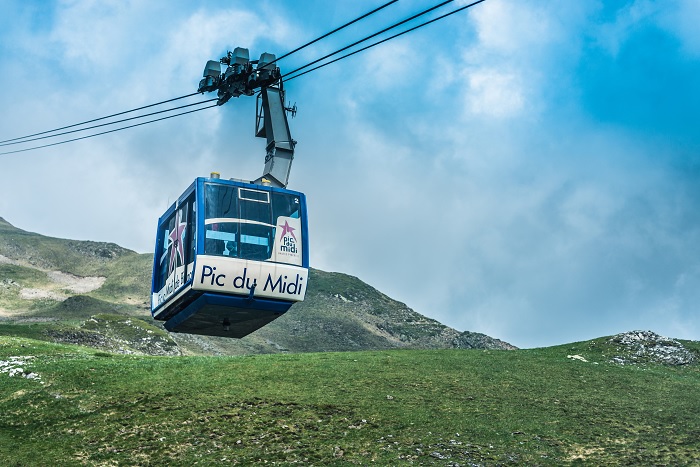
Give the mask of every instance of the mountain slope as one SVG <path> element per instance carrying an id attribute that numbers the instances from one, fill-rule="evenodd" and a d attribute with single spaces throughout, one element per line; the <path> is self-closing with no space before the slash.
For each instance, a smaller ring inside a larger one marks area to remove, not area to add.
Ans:
<path id="1" fill-rule="evenodd" d="M 120 349 L 126 353 L 153 352 L 171 354 L 175 345 L 183 354 L 230 355 L 258 353 L 336 351 L 403 348 L 426 349 L 471 348 L 514 349 L 511 345 L 483 334 L 457 331 L 419 314 L 352 276 L 311 269 L 306 301 L 294 305 L 288 312 L 269 325 L 240 340 L 180 334 L 164 335 L 173 345 L 132 346 L 127 335 L 123 339 L 115 335 L 114 327 L 126 330 L 138 326 L 146 332 L 152 326 L 162 326 L 150 319 L 149 302 L 152 255 L 139 254 L 110 243 L 56 239 L 20 230 L 0 217 L 0 318 L 18 325 L 33 323 L 33 336 L 58 342 L 79 343 L 81 336 L 85 336 L 85 344 L 108 350 Z M 90 317 L 107 314 L 111 323 L 120 316 L 123 325 L 113 327 L 109 336 L 94 337 L 107 331 L 96 327 Z"/>

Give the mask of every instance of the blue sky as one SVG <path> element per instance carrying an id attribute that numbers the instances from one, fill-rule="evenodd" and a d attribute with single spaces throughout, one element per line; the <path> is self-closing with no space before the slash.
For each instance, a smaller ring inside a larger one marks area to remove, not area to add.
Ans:
<path id="1" fill-rule="evenodd" d="M 522 347 L 552 345 L 638 329 L 650 329 L 672 337 L 700 339 L 700 138 L 697 126 L 700 103 L 700 2 L 693 0 L 565 1 L 487 0 L 469 10 L 287 83 L 288 99 L 300 109 L 289 125 L 298 144 L 289 187 L 306 192 L 309 199 L 312 267 L 355 275 L 419 312 L 461 330 L 483 332 Z M 205 64 L 237 46 L 250 48 L 252 58 L 265 51 L 280 55 L 381 4 L 376 1 L 89 1 L 41 2 L 5 0 L 0 19 L 0 140 L 42 131 L 194 92 Z M 140 252 L 151 252 L 157 217 L 194 178 L 217 170 L 225 177 L 257 179 L 263 168 L 264 141 L 253 137 L 255 99 L 238 98 L 216 109 L 108 135 L 37 151 L 0 156 L 0 215 L 20 228 L 58 237 L 114 242 Z M 278 63 L 284 73 L 438 2 L 425 0 L 401 0 L 374 17 Z"/>

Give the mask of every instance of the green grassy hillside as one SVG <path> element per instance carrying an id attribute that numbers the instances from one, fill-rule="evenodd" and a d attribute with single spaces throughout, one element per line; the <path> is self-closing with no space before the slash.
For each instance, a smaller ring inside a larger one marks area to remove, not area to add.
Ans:
<path id="1" fill-rule="evenodd" d="M 116 355 L 75 346 L 53 344 L 19 337 L 0 337 L 0 465 L 289 465 L 295 463 L 318 465 L 581 465 L 700 465 L 700 369 L 697 364 L 678 366 L 610 363 L 620 349 L 615 340 L 603 339 L 543 349 L 507 351 L 479 350 L 410 350 L 264 355 L 245 357 L 164 357 Z M 699 343 L 683 343 L 697 356 Z"/>

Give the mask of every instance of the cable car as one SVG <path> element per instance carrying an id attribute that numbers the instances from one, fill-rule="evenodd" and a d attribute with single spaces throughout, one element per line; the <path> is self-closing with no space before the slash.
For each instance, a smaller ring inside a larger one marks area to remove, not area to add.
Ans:
<path id="1" fill-rule="evenodd" d="M 248 49 L 238 47 L 218 61 L 208 60 L 197 92 L 218 92 L 217 105 L 224 105 L 231 97 L 252 96 L 257 92 L 255 136 L 267 139 L 264 174 L 255 181 L 223 180 L 214 172 L 210 178 L 199 177 L 158 220 L 152 279 L 151 313 L 154 319 L 165 321 L 164 326 L 170 332 L 241 338 L 262 327 L 286 312 L 295 303 L 304 300 L 307 285 L 309 262 L 306 210 L 306 200 L 303 193 L 286 189 L 296 144 L 290 133 L 286 114 L 297 110 L 285 106 L 282 77 L 273 54 L 263 53 L 258 60 L 250 61 Z M 228 65 L 223 74 L 221 64 Z"/>
<path id="2" fill-rule="evenodd" d="M 151 310 L 153 318 L 164 321 L 165 328 L 171 332 L 240 338 L 249 334 L 284 314 L 293 304 L 305 298 L 309 261 L 305 194 L 272 186 L 216 178 L 214 173 L 211 178 L 198 177 L 159 219 L 157 233 L 153 269 Z"/>

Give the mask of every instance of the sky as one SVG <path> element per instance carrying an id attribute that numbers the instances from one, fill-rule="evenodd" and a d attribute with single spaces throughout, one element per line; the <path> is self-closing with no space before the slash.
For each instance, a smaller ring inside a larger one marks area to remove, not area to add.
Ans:
<path id="1" fill-rule="evenodd" d="M 700 340 L 700 85 L 700 2 L 693 0 L 543 1 L 533 0 L 487 0 L 477 6 L 284 84 L 288 100 L 299 108 L 289 125 L 297 146 L 288 188 L 308 194 L 311 267 L 354 275 L 416 311 L 459 330 L 481 332 L 521 347 L 550 346 L 645 328 L 675 338 Z M 238 46 L 250 49 L 251 59 L 264 52 L 281 55 L 381 5 L 385 0 L 141 1 L 78 0 L 60 1 L 2 0 L 0 18 L 0 141 L 40 132 L 195 92 L 205 64 Z M 216 108 L 102 136 L 34 151 L 0 155 L 0 215 L 16 227 L 54 237 L 112 242 L 145 254 L 153 249 L 157 219 L 195 178 L 217 170 L 225 178 L 255 179 L 263 173 L 265 141 L 254 137 L 255 98 L 242 96 Z M 283 74 L 438 3 L 434 0 L 401 0 L 369 18 L 279 62 Z M 459 0 L 424 17 L 431 19 L 467 3 Z M 182 104 L 214 97 L 194 96 Z M 0 151 L 23 148 L 27 146 L 0 146 Z"/>

